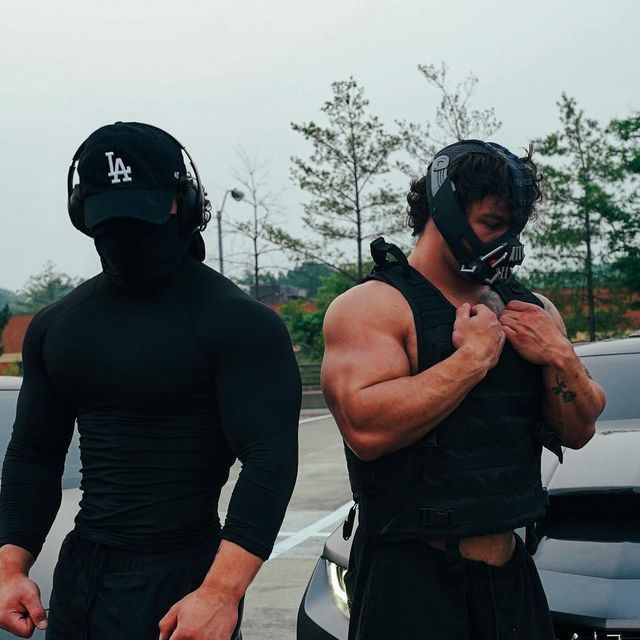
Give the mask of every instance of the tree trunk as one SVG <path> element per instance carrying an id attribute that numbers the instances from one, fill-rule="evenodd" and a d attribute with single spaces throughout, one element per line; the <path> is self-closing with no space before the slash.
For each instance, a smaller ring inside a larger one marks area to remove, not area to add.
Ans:
<path id="1" fill-rule="evenodd" d="M 593 277 L 592 251 L 591 246 L 591 232 L 590 217 L 588 209 L 585 209 L 585 223 L 586 245 L 587 249 L 586 258 L 586 289 L 588 309 L 588 322 L 589 338 L 593 342 L 596 338 L 595 300 L 594 294 Z"/>

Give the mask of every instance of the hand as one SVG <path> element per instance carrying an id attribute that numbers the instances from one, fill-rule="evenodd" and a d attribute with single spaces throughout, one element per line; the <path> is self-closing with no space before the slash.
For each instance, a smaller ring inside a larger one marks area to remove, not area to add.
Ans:
<path id="1" fill-rule="evenodd" d="M 27 638 L 31 637 L 36 627 L 41 630 L 47 627 L 46 614 L 40 598 L 40 591 L 36 583 L 31 580 L 24 573 L 14 573 L 7 575 L 3 573 L 0 577 L 0 628 L 20 637 Z"/>
<path id="2" fill-rule="evenodd" d="M 522 358 L 534 364 L 545 366 L 553 365 L 559 358 L 566 356 L 571 345 L 549 313 L 537 305 L 520 301 L 512 300 L 506 307 L 500 317 L 500 322 L 511 345 Z"/>
<path id="3" fill-rule="evenodd" d="M 501 325 L 493 311 L 483 304 L 478 304 L 472 307 L 469 303 L 465 303 L 457 309 L 452 338 L 454 347 L 458 349 L 466 348 L 480 363 L 487 370 L 493 368 L 497 363 L 503 348 L 505 340 L 505 334 Z"/>
<path id="4" fill-rule="evenodd" d="M 236 626 L 238 617 L 238 601 L 234 598 L 217 590 L 202 586 L 186 596 L 172 607 L 159 623 L 160 633 L 159 640 L 229 640 Z"/>

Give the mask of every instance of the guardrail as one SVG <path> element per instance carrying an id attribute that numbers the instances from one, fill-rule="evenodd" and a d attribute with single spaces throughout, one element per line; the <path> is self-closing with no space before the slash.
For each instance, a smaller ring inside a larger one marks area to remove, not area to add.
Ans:
<path id="1" fill-rule="evenodd" d="M 299 366 L 303 388 L 308 389 L 320 389 L 320 375 L 321 363 L 300 363 Z"/>

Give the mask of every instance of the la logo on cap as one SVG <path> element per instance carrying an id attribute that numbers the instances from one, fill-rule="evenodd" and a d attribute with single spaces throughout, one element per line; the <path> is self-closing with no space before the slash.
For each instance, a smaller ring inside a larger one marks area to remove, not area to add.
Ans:
<path id="1" fill-rule="evenodd" d="M 109 169 L 108 176 L 112 178 L 111 182 L 113 184 L 132 181 L 131 174 L 131 166 L 125 166 L 123 161 L 119 156 L 115 160 L 115 164 L 113 158 L 114 152 L 110 151 L 105 153 L 105 156 L 107 156 L 109 164 Z"/>

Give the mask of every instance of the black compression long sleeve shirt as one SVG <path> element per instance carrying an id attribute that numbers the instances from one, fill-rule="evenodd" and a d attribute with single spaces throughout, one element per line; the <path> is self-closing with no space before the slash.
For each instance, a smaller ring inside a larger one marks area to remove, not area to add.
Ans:
<path id="1" fill-rule="evenodd" d="M 300 380 L 288 333 L 277 315 L 210 268 L 190 259 L 176 274 L 150 290 L 130 292 L 116 286 L 102 273 L 36 316 L 27 331 L 24 348 L 24 375 L 12 438 L 4 461 L 0 502 L 0 544 L 12 543 L 38 554 L 61 501 L 60 478 L 76 418 L 80 435 L 83 495 L 75 531 L 87 539 L 132 551 L 158 551 L 187 546 L 210 536 L 222 536 L 265 560 L 269 556 L 295 482 L 297 463 L 297 428 L 301 393 Z M 222 530 L 218 516 L 219 493 L 236 458 L 243 462 Z"/>

